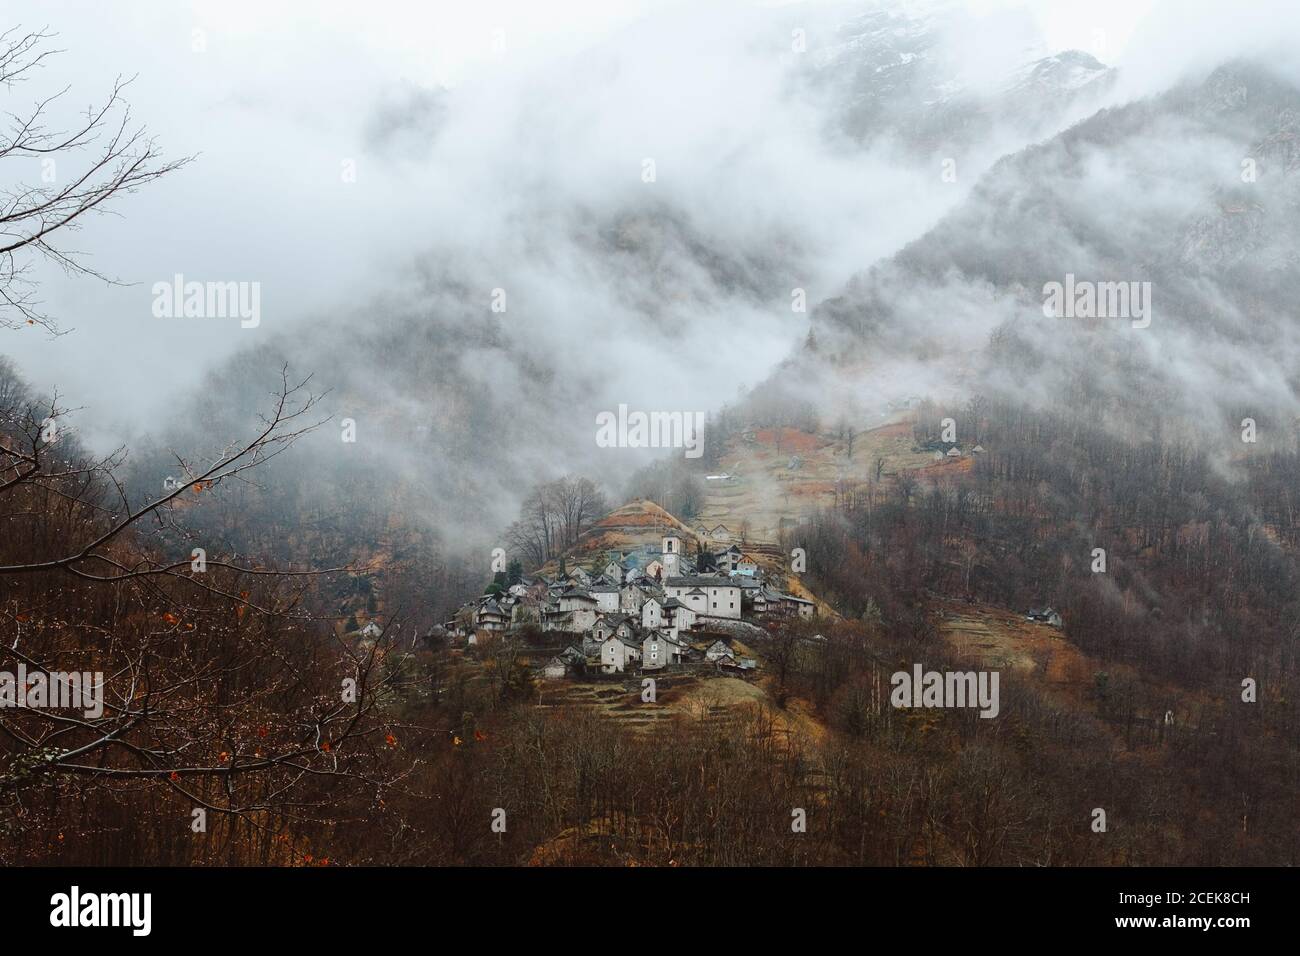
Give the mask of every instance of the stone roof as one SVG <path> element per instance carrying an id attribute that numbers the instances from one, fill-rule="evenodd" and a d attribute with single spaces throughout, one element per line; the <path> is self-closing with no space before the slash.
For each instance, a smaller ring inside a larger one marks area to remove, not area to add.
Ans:
<path id="1" fill-rule="evenodd" d="M 666 578 L 665 587 L 740 587 L 728 578 L 697 575 L 691 576 L 680 576 Z"/>

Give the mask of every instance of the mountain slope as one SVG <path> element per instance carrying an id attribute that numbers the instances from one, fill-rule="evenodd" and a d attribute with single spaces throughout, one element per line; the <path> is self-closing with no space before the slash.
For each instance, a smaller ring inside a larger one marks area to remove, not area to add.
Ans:
<path id="1" fill-rule="evenodd" d="M 930 394 L 983 391 L 1014 396 L 1040 408 L 1081 387 L 1120 411 L 1136 393 L 1182 421 L 1219 427 L 1245 409 L 1275 422 L 1296 412 L 1298 331 L 1288 317 L 1300 288 L 1296 138 L 1300 135 L 1300 91 L 1257 65 L 1234 63 L 1159 97 L 1102 112 L 1041 144 L 998 162 L 960 206 L 898 255 L 859 274 L 842 293 L 814 309 L 815 343 L 804 348 L 772 381 L 828 402 L 838 389 L 872 405 L 902 391 Z M 1136 316 L 1077 320 L 1044 316 L 1045 286 L 1069 277 L 1092 282 L 1150 282 L 1151 322 Z"/>

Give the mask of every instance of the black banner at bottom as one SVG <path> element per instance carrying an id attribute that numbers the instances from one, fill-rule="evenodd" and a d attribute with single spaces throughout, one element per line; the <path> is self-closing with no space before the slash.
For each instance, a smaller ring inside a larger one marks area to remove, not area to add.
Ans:
<path id="1" fill-rule="evenodd" d="M 1061 939 L 1082 936 L 1205 938 L 1228 942 L 1241 932 L 1283 929 L 1295 887 L 1294 871 L 1286 869 L 698 869 L 383 869 L 318 867 L 309 869 L 11 869 L 0 871 L 10 940 L 77 933 L 81 945 L 95 937 L 135 942 L 192 940 L 217 931 L 228 939 L 289 932 L 296 943 L 375 942 L 375 932 L 479 931 L 533 938 L 547 927 L 574 934 L 604 913 L 611 927 L 676 922 L 698 936 L 731 935 L 740 929 L 824 934 L 846 926 L 859 933 L 911 925 L 927 943 L 969 938 L 975 926 L 1004 940 L 1038 938 L 1046 922 Z"/>

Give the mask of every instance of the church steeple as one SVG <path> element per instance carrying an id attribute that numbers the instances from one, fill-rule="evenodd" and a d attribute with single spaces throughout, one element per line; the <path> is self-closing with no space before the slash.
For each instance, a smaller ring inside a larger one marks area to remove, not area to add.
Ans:
<path id="1" fill-rule="evenodd" d="M 665 577 L 681 575 L 681 561 L 682 539 L 678 536 L 670 532 L 663 536 L 661 546 L 661 564 L 663 565 Z"/>

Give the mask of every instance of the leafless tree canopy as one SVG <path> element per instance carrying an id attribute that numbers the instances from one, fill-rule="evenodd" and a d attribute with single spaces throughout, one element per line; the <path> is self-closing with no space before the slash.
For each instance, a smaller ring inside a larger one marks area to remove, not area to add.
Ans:
<path id="1" fill-rule="evenodd" d="M 522 505 L 520 519 L 511 526 L 507 533 L 507 539 L 513 553 L 532 566 L 540 566 L 571 547 L 585 531 L 607 512 L 608 506 L 598 486 L 589 479 L 581 477 L 565 477 L 537 486 Z"/>
<path id="2" fill-rule="evenodd" d="M 84 117 L 69 126 L 51 126 L 51 112 L 67 103 L 69 86 L 29 104 L 22 101 L 24 84 L 61 52 L 51 47 L 52 35 L 43 31 L 27 32 L 15 27 L 0 35 L 0 85 L 6 98 L 5 125 L 0 136 L 0 256 L 0 327 L 12 329 L 34 324 L 56 333 L 60 325 L 43 312 L 31 272 L 34 262 L 42 258 L 69 272 L 112 282 L 119 280 L 96 271 L 66 242 L 91 214 L 109 211 L 113 197 L 130 192 L 185 165 L 189 159 L 164 160 L 154 139 L 133 119 L 123 94 L 131 79 L 119 77 L 108 94 L 85 110 Z"/>

